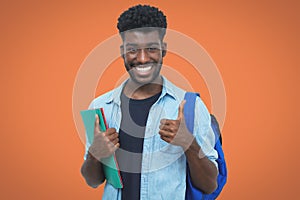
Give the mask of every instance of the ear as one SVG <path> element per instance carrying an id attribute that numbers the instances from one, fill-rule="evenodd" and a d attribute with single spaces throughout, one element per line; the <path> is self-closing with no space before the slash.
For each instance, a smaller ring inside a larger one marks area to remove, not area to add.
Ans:
<path id="1" fill-rule="evenodd" d="M 123 59 L 124 59 L 124 46 L 122 45 L 120 45 L 120 54 Z"/>
<path id="2" fill-rule="evenodd" d="M 166 57 L 165 56 L 167 52 L 167 43 L 163 42 L 162 47 L 162 57 Z"/>

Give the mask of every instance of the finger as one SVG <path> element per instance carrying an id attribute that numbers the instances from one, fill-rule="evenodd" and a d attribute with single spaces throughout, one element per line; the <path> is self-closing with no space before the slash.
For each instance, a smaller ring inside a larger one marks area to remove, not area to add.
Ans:
<path id="1" fill-rule="evenodd" d="M 110 141 L 115 145 L 118 144 L 119 140 L 119 138 L 116 138 Z"/>
<path id="2" fill-rule="evenodd" d="M 165 119 L 161 119 L 160 124 L 163 125 L 175 125 L 176 121 L 175 123 L 175 120 Z"/>
<path id="3" fill-rule="evenodd" d="M 105 133 L 105 135 L 111 135 L 116 133 L 116 129 L 114 128 L 108 128 Z"/>
<path id="4" fill-rule="evenodd" d="M 111 151 L 114 152 L 119 148 L 120 144 L 119 143 L 115 144 L 112 148 Z"/>
<path id="5" fill-rule="evenodd" d="M 169 138 L 174 138 L 175 134 L 168 131 L 162 130 L 160 130 L 159 133 L 161 136 Z"/>
<path id="6" fill-rule="evenodd" d="M 178 118 L 176 119 L 182 119 L 184 115 L 183 110 L 184 112 L 184 106 L 186 102 L 186 100 L 183 100 L 180 104 L 178 110 Z"/>
<path id="7" fill-rule="evenodd" d="M 179 129 L 175 127 L 177 126 L 171 125 L 161 125 L 159 126 L 160 130 L 162 130 L 167 131 L 172 133 L 176 133 L 178 130 Z"/>
<path id="8" fill-rule="evenodd" d="M 164 136 L 159 137 L 166 142 L 169 143 L 171 143 L 172 139 Z"/>
<path id="9" fill-rule="evenodd" d="M 118 137 L 111 139 L 110 139 L 107 137 L 105 137 L 106 145 L 109 146 L 110 150 L 111 149 L 116 145 L 119 143 L 119 138 Z"/>
<path id="10" fill-rule="evenodd" d="M 166 125 L 168 121 L 167 119 L 161 119 L 160 122 L 161 125 Z"/>
<path id="11" fill-rule="evenodd" d="M 115 145 L 119 142 L 119 138 L 115 138 L 113 139 L 109 140 Z"/>
<path id="12" fill-rule="evenodd" d="M 118 134 L 116 132 L 115 134 L 107 135 L 105 136 L 111 141 L 115 139 L 118 138 Z"/>

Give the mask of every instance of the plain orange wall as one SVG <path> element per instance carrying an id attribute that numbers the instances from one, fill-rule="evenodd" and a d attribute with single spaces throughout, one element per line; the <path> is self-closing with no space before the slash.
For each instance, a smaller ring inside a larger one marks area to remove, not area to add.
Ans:
<path id="1" fill-rule="evenodd" d="M 168 15 L 169 28 L 182 32 L 195 40 L 205 48 L 218 66 L 224 82 L 227 96 L 227 114 L 223 130 L 224 148 L 227 159 L 229 176 L 227 184 L 219 200 L 241 199 L 245 200 L 262 199 L 295 199 L 299 194 L 299 125 L 299 66 L 300 4 L 296 1 L 222 1 L 174 0 L 138 1 L 120 0 L 113 1 L 2 1 L 0 6 L 1 74 L 1 136 L 0 195 L 1 199 L 100 199 L 103 188 L 92 189 L 87 186 L 80 174 L 80 168 L 83 160 L 84 146 L 77 133 L 72 114 L 72 93 L 77 71 L 89 52 L 101 42 L 118 32 L 115 27 L 118 15 L 129 6 L 139 3 L 146 3 L 158 6 Z M 199 90 L 210 107 L 209 94 L 205 86 L 201 85 L 191 78 L 194 87 Z M 97 89 L 97 95 L 112 88 L 112 85 L 105 84 Z M 176 63 L 175 58 L 169 62 Z"/>

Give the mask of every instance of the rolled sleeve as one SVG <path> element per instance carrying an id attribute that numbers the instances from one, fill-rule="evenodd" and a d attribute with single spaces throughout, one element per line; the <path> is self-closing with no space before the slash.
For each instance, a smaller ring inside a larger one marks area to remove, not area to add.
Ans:
<path id="1" fill-rule="evenodd" d="M 218 165 L 216 161 L 218 157 L 218 153 L 217 152 L 214 148 L 215 144 L 215 136 L 211 126 L 211 118 L 209 113 L 205 105 L 202 100 L 198 97 L 197 98 L 195 104 L 195 110 L 194 127 L 194 131 L 193 133 L 195 137 L 197 142 L 208 159 L 212 161 L 216 166 L 218 169 Z"/>

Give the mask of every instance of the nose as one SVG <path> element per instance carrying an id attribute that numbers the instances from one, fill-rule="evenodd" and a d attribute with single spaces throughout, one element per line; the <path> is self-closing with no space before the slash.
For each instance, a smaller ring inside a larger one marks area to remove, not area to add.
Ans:
<path id="1" fill-rule="evenodd" d="M 146 49 L 139 49 L 138 51 L 137 58 L 136 58 L 138 62 L 143 63 L 147 63 L 149 60 L 150 59 L 148 53 Z"/>

